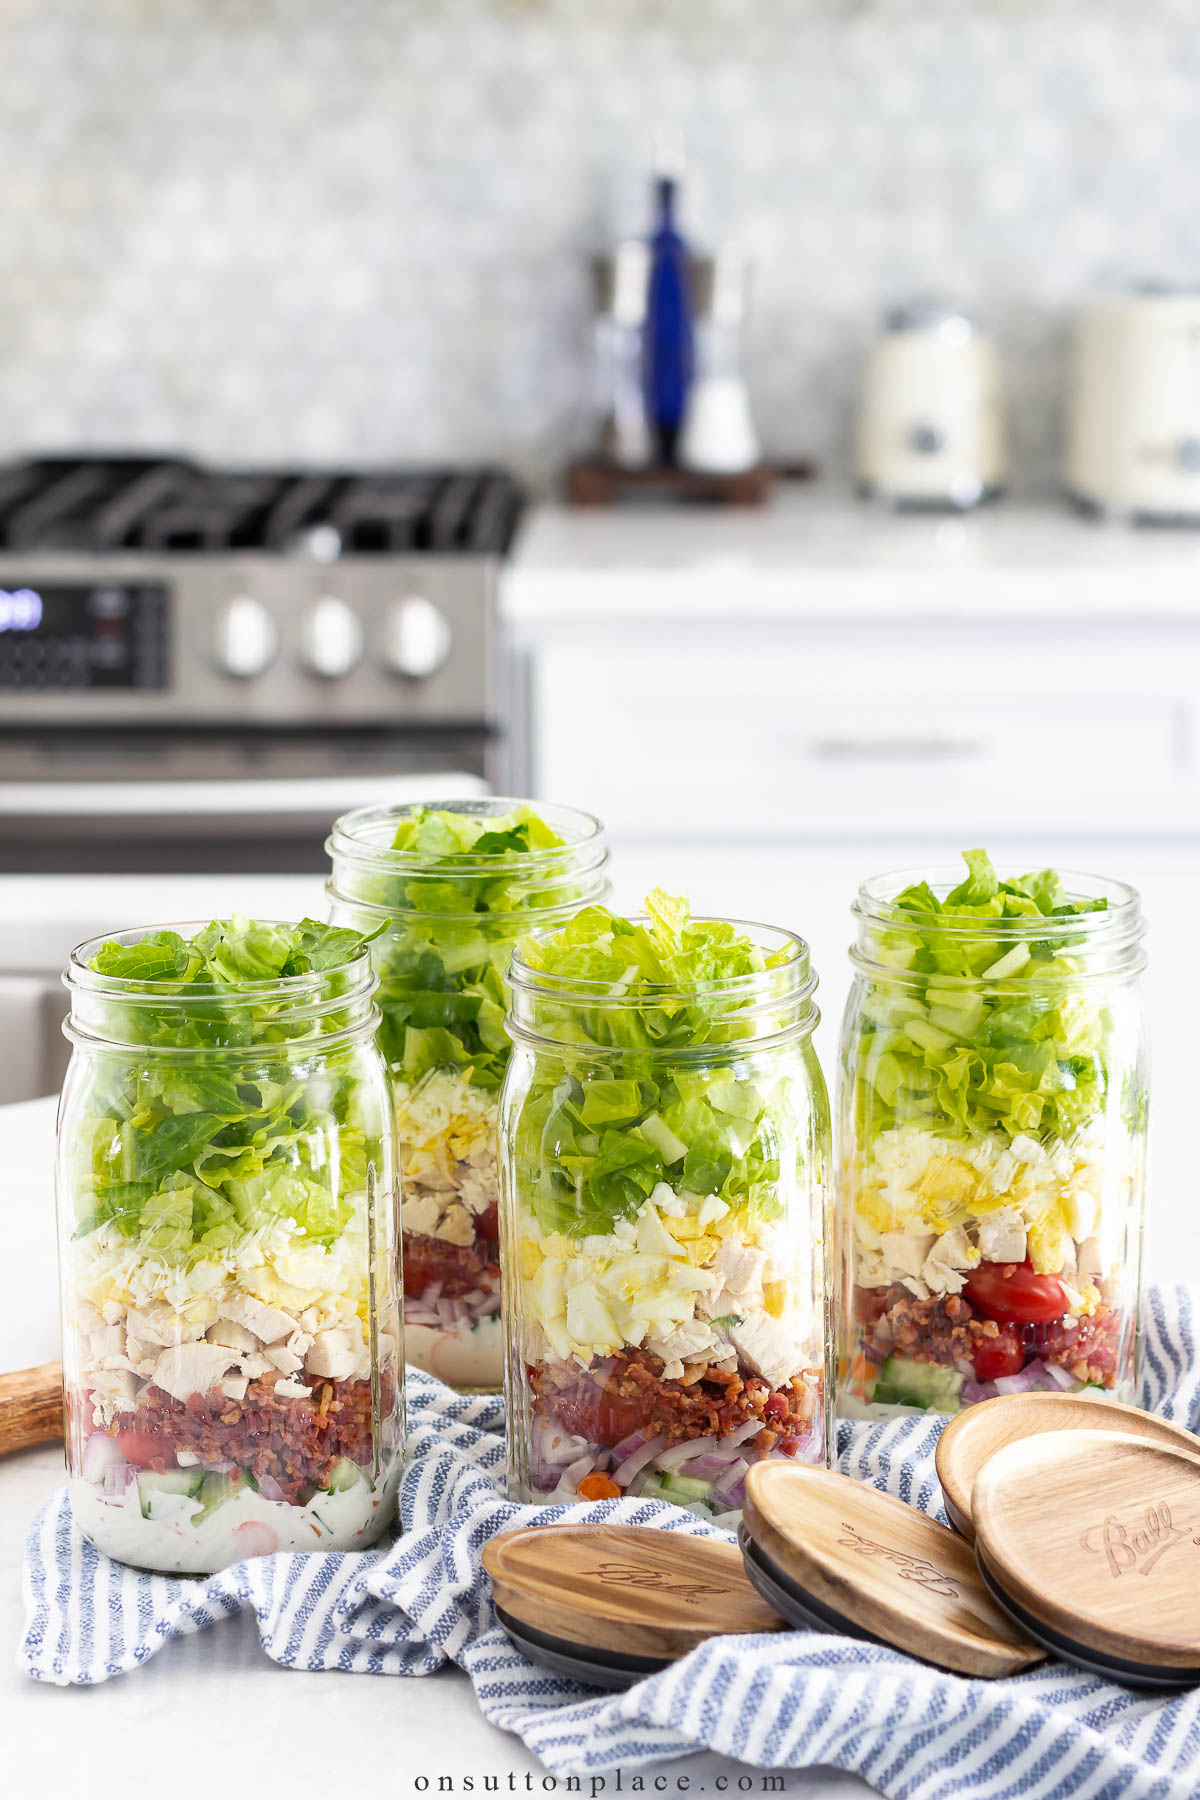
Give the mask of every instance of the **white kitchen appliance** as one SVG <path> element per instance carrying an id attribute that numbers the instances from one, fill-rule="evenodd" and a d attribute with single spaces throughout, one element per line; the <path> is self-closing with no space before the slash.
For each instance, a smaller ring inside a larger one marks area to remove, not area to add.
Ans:
<path id="1" fill-rule="evenodd" d="M 866 495 L 899 506 L 965 510 L 1000 491 L 1007 471 L 1001 373 L 995 344 L 959 307 L 922 300 L 891 310 L 869 355 L 865 371 L 858 428 L 857 473 L 861 489 Z"/>
<path id="2" fill-rule="evenodd" d="M 1200 289 L 1147 289 L 1094 301 L 1082 315 L 1075 334 L 1068 436 L 1067 483 L 1073 498 L 1090 509 L 1136 521 L 1200 524 Z"/>

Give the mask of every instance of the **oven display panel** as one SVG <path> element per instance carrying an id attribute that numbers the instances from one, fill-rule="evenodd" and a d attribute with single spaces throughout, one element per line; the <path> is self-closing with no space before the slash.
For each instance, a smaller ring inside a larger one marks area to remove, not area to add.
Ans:
<path id="1" fill-rule="evenodd" d="M 0 586 L 0 690 L 41 691 L 82 690 L 164 690 L 168 684 L 168 589 L 161 585 L 108 583 L 77 585 L 14 582 Z"/>

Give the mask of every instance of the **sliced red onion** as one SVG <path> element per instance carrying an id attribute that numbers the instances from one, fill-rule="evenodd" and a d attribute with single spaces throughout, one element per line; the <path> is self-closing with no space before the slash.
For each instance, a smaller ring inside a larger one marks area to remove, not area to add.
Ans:
<path id="1" fill-rule="evenodd" d="M 961 1396 L 962 1405 L 972 1405 L 996 1396 L 993 1384 L 982 1384 L 972 1381 L 965 1381 Z"/>
<path id="2" fill-rule="evenodd" d="M 637 1474 L 655 1459 L 666 1446 L 666 1437 L 661 1434 L 639 1444 L 638 1448 L 624 1458 L 617 1468 L 613 1471 L 612 1478 L 618 1486 L 627 1487 Z"/>
<path id="3" fill-rule="evenodd" d="M 718 1440 L 711 1436 L 687 1440 L 662 1452 L 658 1459 L 658 1467 L 665 1470 L 673 1469 L 697 1456 L 713 1451 L 717 1447 Z"/>
<path id="4" fill-rule="evenodd" d="M 114 1500 L 121 1500 L 125 1495 L 129 1488 L 136 1485 L 137 1471 L 132 1465 L 124 1462 L 118 1464 L 112 1464 L 104 1471 L 103 1490 L 105 1497 Z"/>
<path id="5" fill-rule="evenodd" d="M 746 1422 L 720 1439 L 720 1447 L 722 1451 L 740 1446 L 756 1436 L 764 1427 L 764 1423 L 759 1417 Z"/>
<path id="6" fill-rule="evenodd" d="M 732 1458 L 726 1458 L 714 1453 L 699 1455 L 686 1465 L 686 1475 L 696 1479 L 715 1482 L 716 1478 L 728 1472 Z"/>
<path id="7" fill-rule="evenodd" d="M 1035 1359 L 1014 1375 L 995 1378 L 991 1384 L 997 1395 L 1009 1395 L 1026 1393 L 1041 1385 L 1046 1372 L 1046 1364 L 1039 1359 Z"/>
<path id="8" fill-rule="evenodd" d="M 569 1464 L 562 1472 L 560 1485 L 568 1487 L 573 1493 L 583 1477 L 601 1465 L 596 1457 L 590 1453 Z"/>
<path id="9" fill-rule="evenodd" d="M 287 1496 L 276 1479 L 268 1474 L 257 1478 L 259 1493 L 270 1502 L 287 1503 Z"/>
<path id="10" fill-rule="evenodd" d="M 732 1499 L 733 1490 L 743 1491 L 744 1477 L 749 1466 L 744 1458 L 738 1457 L 714 1483 L 714 1491 L 724 1499 L 728 1499 L 731 1506 L 740 1506 L 741 1501 Z"/>
<path id="11" fill-rule="evenodd" d="M 1048 1377 L 1056 1383 L 1060 1388 L 1073 1390 L 1080 1385 L 1075 1378 L 1064 1366 L 1058 1364 L 1048 1363 L 1045 1370 Z"/>
<path id="12" fill-rule="evenodd" d="M 81 1474 L 84 1480 L 97 1484 L 105 1481 L 108 1470 L 125 1464 L 126 1460 L 115 1439 L 100 1431 L 91 1434 L 85 1446 L 81 1463 Z"/>
<path id="13" fill-rule="evenodd" d="M 622 1440 L 613 1449 L 612 1454 L 615 1461 L 619 1464 L 643 1446 L 648 1440 L 648 1434 L 643 1430 L 639 1429 Z"/>
<path id="14" fill-rule="evenodd" d="M 729 1509 L 739 1511 L 744 1504 L 745 1496 L 745 1487 L 744 1480 L 739 1480 L 735 1486 L 722 1492 L 722 1498 L 727 1504 Z"/>
<path id="15" fill-rule="evenodd" d="M 586 1452 L 590 1455 L 591 1451 L 589 1440 L 584 1437 L 566 1432 L 565 1428 L 542 1421 L 535 1430 L 533 1447 L 537 1458 L 546 1465 L 560 1468 L 576 1460 Z"/>

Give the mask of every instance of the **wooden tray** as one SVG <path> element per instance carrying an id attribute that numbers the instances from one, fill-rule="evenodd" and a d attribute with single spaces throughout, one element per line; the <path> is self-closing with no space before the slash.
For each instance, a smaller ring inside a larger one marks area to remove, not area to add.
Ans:
<path id="1" fill-rule="evenodd" d="M 989 1457 L 1010 1443 L 1048 1432 L 1070 1430 L 1101 1430 L 1140 1437 L 1200 1455 L 1200 1437 L 1151 1413 L 1102 1397 L 1088 1398 L 1074 1394 L 1031 1393 L 990 1399 L 964 1409 L 947 1424 L 937 1444 L 936 1465 L 947 1515 L 953 1527 L 971 1542 L 974 1538 L 971 1495 L 976 1474 Z"/>
<path id="2" fill-rule="evenodd" d="M 60 1440 L 64 1437 L 62 1374 L 60 1362 L 53 1362 L 0 1376 L 0 1455 L 41 1444 Z"/>

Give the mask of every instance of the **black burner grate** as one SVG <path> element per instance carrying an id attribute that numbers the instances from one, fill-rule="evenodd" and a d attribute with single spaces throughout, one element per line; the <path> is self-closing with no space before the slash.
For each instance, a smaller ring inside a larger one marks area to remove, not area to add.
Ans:
<path id="1" fill-rule="evenodd" d="M 384 555 L 411 552 L 501 556 L 511 543 L 522 505 L 521 490 L 509 475 L 499 469 L 354 472 L 218 472 L 179 460 L 124 457 L 40 459 L 0 471 L 0 548 L 24 550 L 206 554 L 247 550 L 330 559 L 343 554 Z"/>

